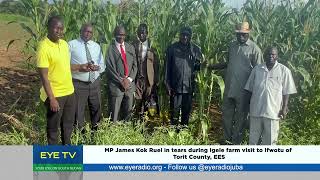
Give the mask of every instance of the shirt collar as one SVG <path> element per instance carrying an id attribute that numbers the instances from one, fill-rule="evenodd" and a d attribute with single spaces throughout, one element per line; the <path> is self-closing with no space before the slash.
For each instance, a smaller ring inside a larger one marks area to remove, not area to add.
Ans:
<path id="1" fill-rule="evenodd" d="M 57 43 L 56 42 L 52 42 L 47 36 L 45 39 L 50 46 L 55 47 L 60 45 L 61 44 L 61 40 L 59 39 Z"/>
<path id="2" fill-rule="evenodd" d="M 252 43 L 253 42 L 249 39 L 243 44 L 246 46 L 250 46 Z M 240 47 L 242 45 L 237 41 L 237 43 Z"/>
<path id="3" fill-rule="evenodd" d="M 269 69 L 267 67 L 265 62 L 264 62 L 261 67 L 263 69 L 267 71 L 269 71 Z M 271 71 L 276 68 L 277 65 L 279 64 L 278 61 L 276 61 L 273 67 L 270 71 Z"/>
<path id="4" fill-rule="evenodd" d="M 78 39 L 79 42 L 84 43 L 86 42 L 80 37 Z M 94 41 L 90 40 L 86 43 L 89 45 Z"/>
<path id="5" fill-rule="evenodd" d="M 122 45 L 124 46 L 124 41 L 122 44 L 118 43 L 115 39 L 115 43 L 117 47 L 121 47 L 119 46 Z"/>
<path id="6" fill-rule="evenodd" d="M 143 46 L 148 46 L 148 40 L 147 40 L 143 42 L 142 42 L 138 39 L 140 43 L 142 43 Z"/>

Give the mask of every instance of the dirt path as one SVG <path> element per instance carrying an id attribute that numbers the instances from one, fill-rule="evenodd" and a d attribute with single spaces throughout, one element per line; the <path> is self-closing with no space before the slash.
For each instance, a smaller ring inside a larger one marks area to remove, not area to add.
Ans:
<path id="1" fill-rule="evenodd" d="M 38 92 L 33 89 L 40 87 L 39 86 L 38 76 L 37 78 L 36 72 L 22 68 L 25 57 L 21 51 L 22 50 L 24 41 L 29 37 L 24 32 L 17 24 L 8 24 L 4 22 L 0 22 L 0 113 L 2 112 L 11 115 L 20 120 L 25 115 L 24 113 L 26 108 L 32 108 L 37 97 Z M 7 46 L 11 39 L 19 39 L 21 40 L 14 42 L 7 52 Z M 6 123 L 1 123 L 1 118 L 0 120 L 0 128 L 1 130 Z"/>

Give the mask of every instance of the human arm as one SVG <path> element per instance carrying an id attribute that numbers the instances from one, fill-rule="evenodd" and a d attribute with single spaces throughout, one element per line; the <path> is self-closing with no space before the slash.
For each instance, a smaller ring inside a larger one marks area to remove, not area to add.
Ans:
<path id="1" fill-rule="evenodd" d="M 132 58 L 132 66 L 130 70 L 129 69 L 129 74 L 127 79 L 131 82 L 133 82 L 135 79 L 138 71 L 137 58 L 135 50 L 133 46 L 132 45 L 128 45 L 128 49 L 127 54 L 128 54 L 127 56 Z M 128 56 L 129 55 L 131 56 Z"/>
<path id="2" fill-rule="evenodd" d="M 111 44 L 109 48 L 108 48 L 105 62 L 106 64 L 106 74 L 109 80 L 110 80 L 116 84 L 120 86 L 122 86 L 121 83 L 123 78 L 121 78 L 119 73 L 116 70 L 116 59 L 114 51 L 112 47 L 112 45 Z"/>
<path id="3" fill-rule="evenodd" d="M 243 98 L 242 111 L 245 112 L 249 112 L 250 108 L 250 103 L 253 91 L 254 91 L 254 87 L 255 79 L 256 68 L 254 68 L 251 73 L 245 85 L 244 90 Z"/>
<path id="4" fill-rule="evenodd" d="M 297 92 L 292 75 L 291 76 L 291 71 L 288 69 L 284 69 L 284 77 L 282 83 L 283 84 L 282 91 L 282 105 L 278 115 L 281 119 L 285 119 L 287 114 L 289 110 L 288 109 L 289 95 Z"/>
<path id="5" fill-rule="evenodd" d="M 282 98 L 282 106 L 280 111 L 278 117 L 282 119 L 285 119 L 288 112 L 288 108 L 289 94 L 285 95 L 283 95 Z"/>
<path id="6" fill-rule="evenodd" d="M 220 63 L 215 64 L 211 65 L 208 65 L 207 68 L 214 70 L 221 70 L 226 68 L 227 67 L 227 63 L 226 62 L 222 62 Z"/>
<path id="7" fill-rule="evenodd" d="M 38 68 L 38 70 L 43 87 L 48 97 L 48 98 L 50 105 L 50 110 L 54 112 L 58 112 L 60 108 L 58 102 L 54 96 L 50 83 L 50 81 L 48 79 L 48 68 Z"/>
<path id="8" fill-rule="evenodd" d="M 76 72 L 87 72 L 91 71 L 91 70 L 88 63 L 84 64 L 71 64 L 71 71 Z"/>

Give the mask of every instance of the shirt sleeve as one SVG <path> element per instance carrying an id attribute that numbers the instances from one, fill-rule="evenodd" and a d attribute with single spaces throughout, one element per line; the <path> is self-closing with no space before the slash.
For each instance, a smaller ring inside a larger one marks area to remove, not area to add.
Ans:
<path id="1" fill-rule="evenodd" d="M 48 68 L 49 66 L 49 60 L 47 52 L 44 44 L 42 43 L 40 43 L 38 48 L 37 55 L 37 67 L 42 68 Z"/>
<path id="2" fill-rule="evenodd" d="M 256 46 L 255 51 L 255 62 L 253 63 L 256 63 L 252 65 L 255 66 L 264 62 L 262 53 L 260 48 Z"/>
<path id="3" fill-rule="evenodd" d="M 293 78 L 290 70 L 288 69 L 286 69 L 285 74 L 283 79 L 283 83 L 282 94 L 285 95 L 293 94 L 297 93 L 297 92 Z"/>
<path id="4" fill-rule="evenodd" d="M 255 77 L 256 69 L 258 68 L 254 68 L 251 73 L 247 81 L 244 89 L 249 91 L 252 92 L 253 92 L 253 89 Z"/>

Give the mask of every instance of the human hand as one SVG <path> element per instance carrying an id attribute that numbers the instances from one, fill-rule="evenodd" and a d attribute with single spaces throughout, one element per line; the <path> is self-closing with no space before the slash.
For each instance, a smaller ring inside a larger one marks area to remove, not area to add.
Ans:
<path id="1" fill-rule="evenodd" d="M 90 65 L 90 67 L 89 67 L 91 71 L 99 71 L 100 70 L 100 66 L 96 65 Z"/>
<path id="2" fill-rule="evenodd" d="M 287 107 L 283 107 L 279 112 L 278 117 L 280 117 L 280 119 L 285 119 L 288 112 L 288 107 L 286 106 Z"/>
<path id="3" fill-rule="evenodd" d="M 167 88 L 167 91 L 168 95 L 172 97 L 173 96 L 175 96 L 175 93 L 173 89 L 171 88 Z"/>
<path id="4" fill-rule="evenodd" d="M 123 78 L 121 82 L 121 84 L 125 91 L 127 91 L 129 89 L 130 85 L 131 82 L 126 78 Z"/>
<path id="5" fill-rule="evenodd" d="M 79 68 L 79 72 L 87 72 L 91 71 L 91 70 L 88 63 L 84 64 L 80 64 Z"/>
<path id="6" fill-rule="evenodd" d="M 60 108 L 58 101 L 55 99 L 57 98 L 53 98 L 49 100 L 50 102 L 50 110 L 54 112 L 57 112 L 61 109 Z"/>

